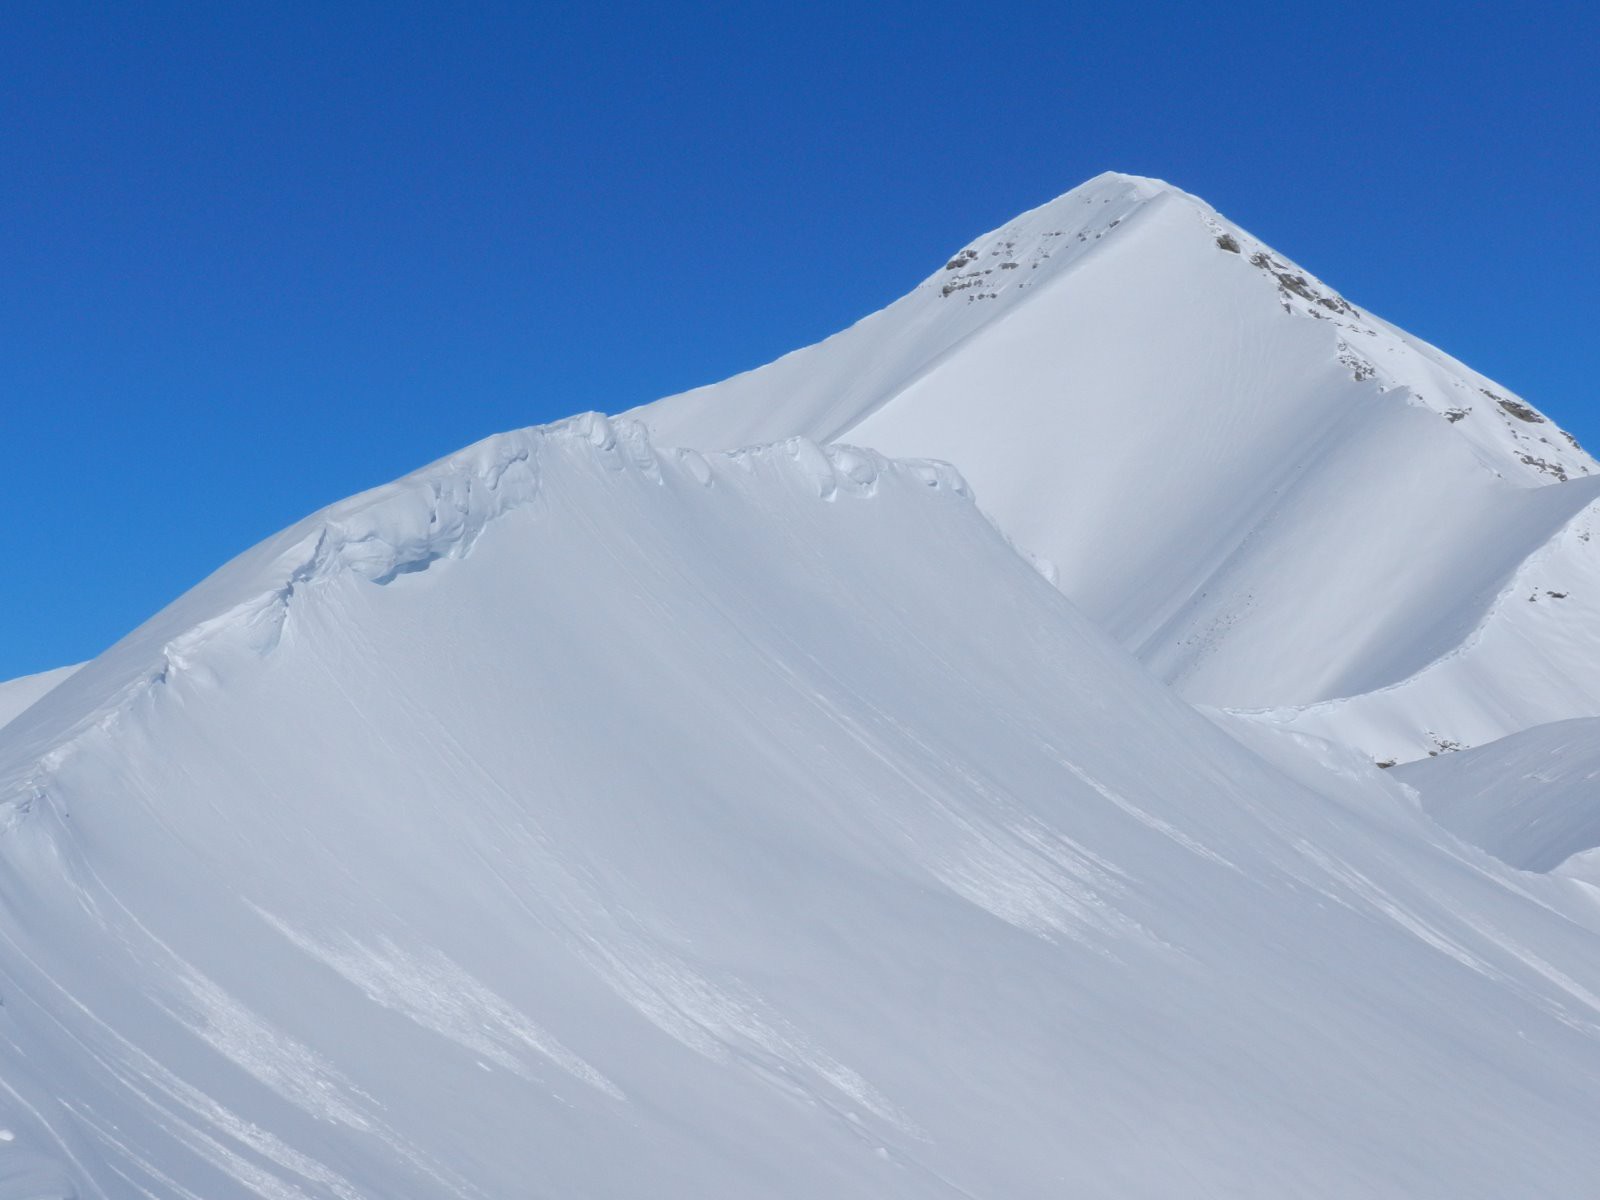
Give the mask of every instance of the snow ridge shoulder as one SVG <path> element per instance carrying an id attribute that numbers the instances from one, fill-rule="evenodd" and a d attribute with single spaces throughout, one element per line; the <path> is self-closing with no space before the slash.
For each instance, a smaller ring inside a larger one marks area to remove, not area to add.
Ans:
<path id="1" fill-rule="evenodd" d="M 11 827 L 43 793 L 44 782 L 86 731 L 109 726 L 138 699 L 181 674 L 205 671 L 212 648 L 222 643 L 264 656 L 277 647 L 294 604 L 314 585 L 348 573 L 381 586 L 443 560 L 463 558 L 495 519 L 537 501 L 546 472 L 573 469 L 625 474 L 659 485 L 713 489 L 721 477 L 745 477 L 762 468 L 821 501 L 870 498 L 884 485 L 936 491 L 970 504 L 972 493 L 956 468 L 932 459 L 895 459 L 848 445 L 822 445 L 799 435 L 777 443 L 703 454 L 691 449 L 658 450 L 641 422 L 589 412 L 554 423 L 491 436 L 399 479 L 333 504 L 237 557 L 60 685 L 48 698 L 17 718 L 0 759 L 0 831 Z"/>

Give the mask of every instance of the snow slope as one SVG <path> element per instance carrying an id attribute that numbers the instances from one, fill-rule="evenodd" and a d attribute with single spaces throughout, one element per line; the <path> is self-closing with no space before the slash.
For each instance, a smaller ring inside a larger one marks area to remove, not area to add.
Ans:
<path id="1" fill-rule="evenodd" d="M 1502 585 L 1470 637 L 1411 677 L 1369 693 L 1307 705 L 1274 708 L 1248 714 L 1254 719 L 1359 746 L 1376 762 L 1414 761 L 1440 752 L 1490 743 L 1516 732 L 1600 710 L 1600 503 L 1594 500 L 1532 552 Z M 1563 485 L 1563 491 L 1589 486 L 1586 480 Z"/>
<path id="2" fill-rule="evenodd" d="M 972 482 L 982 505 L 1020 546 L 1050 564 L 1062 589 L 1095 621 L 1192 700 L 1241 708 L 1303 706 L 1396 685 L 1473 640 L 1485 645 L 1470 671 L 1486 697 L 1469 714 L 1456 713 L 1435 688 L 1416 686 L 1385 702 L 1375 754 L 1425 755 L 1430 728 L 1446 738 L 1485 740 L 1545 718 L 1600 712 L 1600 661 L 1567 658 L 1564 645 L 1596 627 L 1570 603 L 1533 629 L 1490 635 L 1498 598 L 1600 498 L 1596 463 L 1533 407 L 1450 357 L 1362 310 L 1192 196 L 1154 180 L 1113 174 L 1101 176 L 969 244 L 905 298 L 832 338 L 736 378 L 634 411 L 665 444 L 728 446 L 798 433 L 953 461 Z M 1486 648 L 1527 634 L 1552 686 L 1529 689 L 1516 673 L 1519 653 Z M 1596 572 L 1596 549 L 1586 544 L 1574 572 Z"/>
<path id="3" fill-rule="evenodd" d="M 0 682 L 0 726 L 7 724 L 76 670 L 76 666 L 69 666 Z"/>
<path id="4" fill-rule="evenodd" d="M 1438 755 L 1396 768 L 1394 775 L 1417 790 L 1428 813 L 1455 834 L 1512 865 L 1530 871 L 1551 871 L 1572 857 L 1600 847 L 1600 719 L 1576 719 L 1539 726 L 1475 749 Z"/>
<path id="5" fill-rule="evenodd" d="M 588 417 L 489 440 L 390 486 L 327 509 L 234 561 L 0 731 L 0 1197 L 920 1197 L 1580 1197 L 1600 1170 L 1600 935 L 1587 893 L 1570 879 L 1522 875 L 1440 833 L 1398 784 L 1346 750 L 1251 723 L 1227 734 L 1141 670 L 1011 550 L 948 468 L 804 441 L 726 455 L 655 449 L 637 425 Z"/>

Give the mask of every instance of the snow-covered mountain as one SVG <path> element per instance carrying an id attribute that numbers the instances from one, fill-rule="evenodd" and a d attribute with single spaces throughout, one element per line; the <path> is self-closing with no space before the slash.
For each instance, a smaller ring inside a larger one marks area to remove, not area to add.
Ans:
<path id="1" fill-rule="evenodd" d="M 752 373 L 612 419 L 593 414 L 495 437 L 310 517 L 242 555 L 87 665 L 0 685 L 0 1200 L 315 1200 L 692 1197 L 1025 1200 L 1034 1197 L 1587 1197 L 1600 1166 L 1600 467 L 1525 401 L 1362 310 L 1195 199 L 1156 181 L 1108 174 L 964 247 L 909 296 L 831 339 Z"/>
<path id="2" fill-rule="evenodd" d="M 654 448 L 638 425 L 590 417 L 492 440 L 307 520 L 243 556 L 27 709 L 0 737 L 0 1046 L 0 1197 L 866 1197 L 1582 1195 L 1600 1168 L 1600 913 L 1575 881 L 1521 874 L 1441 833 L 1398 782 L 1349 753 L 1233 717 L 1231 734 L 1177 698 L 1078 613 L 985 520 L 950 467 L 801 441 L 723 455 Z"/>
<path id="3" fill-rule="evenodd" d="M 1277 709 L 1271 719 L 1358 744 L 1376 759 L 1416 759 L 1441 744 L 1475 744 L 1550 719 L 1600 713 L 1600 655 L 1570 653 L 1600 630 L 1600 546 L 1588 539 L 1600 499 L 1600 467 L 1527 401 L 1365 311 L 1195 198 L 1157 181 L 1109 173 L 968 244 L 906 297 L 830 339 L 726 382 L 662 400 L 634 412 L 663 444 L 727 446 L 799 434 L 957 462 L 985 508 L 1021 547 L 1040 558 L 1083 612 L 1191 699 L 1232 708 Z M 1382 699 L 1342 702 L 1383 688 Z"/>

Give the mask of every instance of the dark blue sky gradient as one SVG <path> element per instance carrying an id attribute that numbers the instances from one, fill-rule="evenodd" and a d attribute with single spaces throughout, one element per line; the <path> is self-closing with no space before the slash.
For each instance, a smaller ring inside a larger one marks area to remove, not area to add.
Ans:
<path id="1" fill-rule="evenodd" d="M 1600 445 L 1597 195 L 1600 173 L 1599 18 L 1581 5 L 962 5 L 926 3 L 842 6 L 244 5 L 7 5 L 0 17 L 0 412 L 8 470 L 5 571 L 0 574 L 0 679 L 93 655 L 234 553 L 320 505 L 390 478 L 488 433 L 592 408 L 613 411 L 753 366 L 829 333 L 906 291 L 965 240 L 1107 168 L 1157 175 L 1198 194 L 1365 306 L 1437 343 L 1537 402 L 1587 443 Z"/>

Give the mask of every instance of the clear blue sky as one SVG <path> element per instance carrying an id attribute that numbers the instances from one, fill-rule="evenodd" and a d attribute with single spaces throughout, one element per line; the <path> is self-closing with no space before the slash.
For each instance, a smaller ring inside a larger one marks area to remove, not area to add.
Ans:
<path id="1" fill-rule="evenodd" d="M 1359 302 L 1448 349 L 1541 405 L 1588 444 L 1599 445 L 1600 21 L 1586 5 L 945 3 L 580 6 L 8 3 L 0 13 L 0 402 L 7 470 L 4 573 L 0 573 L 0 678 L 90 657 L 237 551 L 322 504 L 388 479 L 486 434 L 591 408 L 611 411 L 731 374 L 825 335 L 903 293 L 967 238 L 1108 168 L 1160 176 L 1200 195 Z"/>

